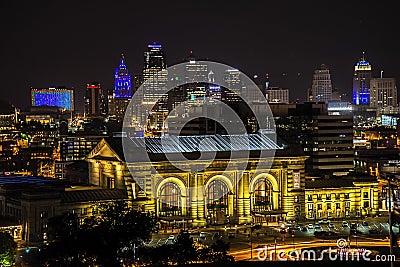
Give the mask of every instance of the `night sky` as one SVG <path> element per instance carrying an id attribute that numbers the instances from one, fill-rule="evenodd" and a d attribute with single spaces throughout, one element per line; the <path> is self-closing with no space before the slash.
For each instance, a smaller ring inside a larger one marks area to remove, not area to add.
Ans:
<path id="1" fill-rule="evenodd" d="M 400 61 L 398 37 L 399 24 L 397 9 L 386 1 L 373 5 L 368 1 L 240 1 L 197 1 L 109 1 L 105 3 L 97 1 L 0 1 L 0 11 L 1 47 L 0 51 L 1 81 L 0 97 L 24 109 L 29 107 L 29 87 L 67 86 L 75 88 L 77 106 L 82 112 L 85 83 L 99 80 L 105 88 L 113 88 L 113 72 L 119 61 L 119 53 L 124 52 L 130 73 L 140 72 L 143 66 L 143 55 L 148 43 L 160 42 L 166 50 L 168 66 L 181 62 L 191 49 L 199 59 L 207 59 L 224 63 L 235 67 L 252 77 L 257 74 L 262 83 L 266 73 L 270 74 L 270 86 L 289 87 L 292 101 L 296 99 L 305 100 L 306 91 L 311 85 L 313 70 L 324 62 L 332 71 L 333 86 L 341 92 L 350 93 L 352 84 L 353 67 L 365 50 L 367 59 L 372 63 L 376 77 L 383 68 L 385 77 L 395 77 L 400 80 L 398 66 Z"/>

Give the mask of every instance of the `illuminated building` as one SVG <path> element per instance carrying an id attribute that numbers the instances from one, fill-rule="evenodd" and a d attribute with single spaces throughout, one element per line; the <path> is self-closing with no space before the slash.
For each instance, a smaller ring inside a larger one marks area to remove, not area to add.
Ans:
<path id="1" fill-rule="evenodd" d="M 378 185 L 376 178 L 367 176 L 356 179 L 352 177 L 331 179 L 306 179 L 305 186 L 305 194 L 306 218 L 310 220 L 319 220 L 325 218 L 329 219 L 336 218 L 360 218 L 369 215 L 376 215 L 379 210 Z"/>
<path id="2" fill-rule="evenodd" d="M 124 55 L 122 53 L 121 56 L 121 60 L 119 66 L 115 69 L 114 90 L 115 97 L 116 99 L 121 98 L 131 98 L 133 94 L 132 88 L 131 77 L 131 76 L 128 71 L 125 61 Z"/>
<path id="3" fill-rule="evenodd" d="M 275 104 L 271 105 L 271 109 L 276 118 L 275 123 L 278 136 L 284 140 L 287 144 L 300 144 L 303 148 L 305 154 L 311 157 L 306 161 L 307 168 L 307 172 L 330 176 L 333 175 L 346 175 L 354 169 L 353 162 L 354 158 L 353 143 L 353 115 L 328 115 L 327 104 L 323 103 L 307 102 L 303 104 Z"/>
<path id="4" fill-rule="evenodd" d="M 372 76 L 372 67 L 370 63 L 365 59 L 365 55 L 363 52 L 363 55 L 359 62 L 357 62 L 354 68 L 353 85 L 353 104 L 358 105 L 370 105 L 370 80 Z"/>
<path id="5" fill-rule="evenodd" d="M 141 117 L 140 121 L 146 121 L 147 127 L 146 132 L 150 135 L 160 135 L 161 133 L 166 131 L 165 119 L 168 114 L 168 95 L 163 93 L 167 91 L 168 73 L 166 63 L 165 54 L 161 44 L 154 43 L 148 45 L 147 50 L 144 55 L 143 82 L 144 80 L 142 102 L 140 106 L 141 110 L 138 111 Z"/>
<path id="6" fill-rule="evenodd" d="M 332 99 L 332 85 L 330 71 L 323 63 L 320 68 L 315 70 L 313 76 L 313 80 L 309 98 L 309 101 L 320 102 L 327 102 Z"/>
<path id="7" fill-rule="evenodd" d="M 166 62 L 165 55 L 161 44 L 154 43 L 148 45 L 148 50 L 144 54 L 143 81 L 147 83 L 145 83 L 143 100 L 143 104 L 148 105 L 155 105 L 161 99 L 167 97 L 161 92 L 166 89 L 168 79 Z M 164 105 L 167 103 L 161 103 L 159 108 L 164 109 Z"/>
<path id="8" fill-rule="evenodd" d="M 289 90 L 287 89 L 276 87 L 269 87 L 266 91 L 266 97 L 269 103 L 289 103 Z"/>
<path id="9" fill-rule="evenodd" d="M 100 83 L 96 82 L 92 82 L 92 83 L 86 85 L 85 99 L 84 100 L 85 116 L 96 116 L 103 115 L 103 116 L 107 115 L 108 111 L 108 98 L 107 100 L 108 95 L 106 91 L 107 90 L 102 89 Z"/>
<path id="10" fill-rule="evenodd" d="M 372 78 L 370 81 L 370 107 L 377 108 L 380 114 L 385 108 L 392 107 L 398 107 L 397 96 L 396 78 Z"/>
<path id="11" fill-rule="evenodd" d="M 17 108 L 10 104 L 2 101 L 0 101 L 0 131 L 5 131 L 14 130 L 17 122 L 19 113 L 17 110 Z"/>
<path id="12" fill-rule="evenodd" d="M 166 160 L 166 153 L 173 157 L 174 148 L 160 148 L 160 141 L 156 138 L 147 139 L 151 143 L 145 148 L 153 162 L 132 161 L 126 162 L 120 139 L 110 138 L 103 139 L 89 155 L 89 178 L 91 183 L 102 188 L 116 188 L 126 190 L 129 199 L 133 200 L 133 206 L 155 214 L 162 223 L 180 221 L 196 226 L 231 222 L 238 223 L 250 223 L 253 217 L 255 222 L 277 221 L 282 217 L 286 220 L 298 220 L 314 219 L 314 215 L 307 212 L 313 202 L 313 213 L 315 207 L 322 212 L 317 217 L 345 218 L 358 216 L 360 211 L 364 215 L 373 215 L 377 213 L 377 180 L 370 177 L 364 178 L 343 177 L 334 179 L 307 180 L 305 173 L 305 162 L 307 156 L 293 148 L 285 149 L 277 149 L 270 170 L 260 168 L 256 171 L 252 166 L 265 163 L 266 159 L 250 156 L 248 167 L 244 170 L 226 170 L 227 163 L 237 165 L 243 164 L 243 159 L 237 158 L 229 159 L 223 152 L 223 136 L 210 136 L 218 145 L 216 158 L 206 170 L 196 171 L 200 166 L 196 166 L 197 162 L 189 162 L 185 160 Z M 191 151 L 204 136 L 187 136 L 180 139 L 185 144 L 185 150 Z M 255 150 L 277 148 L 276 145 L 258 141 Z M 249 135 L 250 139 L 265 139 L 260 134 Z M 194 183 L 198 186 L 196 191 L 190 188 Z M 183 171 L 189 163 L 192 170 Z M 225 193 L 219 198 L 214 196 L 219 192 Z M 139 144 L 141 140 L 135 138 L 134 143 Z M 345 183 L 345 187 L 338 186 Z M 155 200 L 149 196 L 156 196 Z M 339 209 L 337 202 L 341 205 Z"/>
<path id="13" fill-rule="evenodd" d="M 74 89 L 62 88 L 61 86 L 56 88 L 40 88 L 42 89 L 35 88 L 31 88 L 31 107 L 48 106 L 55 106 L 66 110 L 73 111 L 74 109 Z"/>
<path id="14" fill-rule="evenodd" d="M 238 97 L 242 90 L 241 73 L 239 70 L 235 69 L 229 69 L 225 71 L 224 80 L 224 84 L 226 88 L 224 88 L 222 95 L 222 100 L 227 103 L 233 103 L 240 102 L 242 98 Z"/>

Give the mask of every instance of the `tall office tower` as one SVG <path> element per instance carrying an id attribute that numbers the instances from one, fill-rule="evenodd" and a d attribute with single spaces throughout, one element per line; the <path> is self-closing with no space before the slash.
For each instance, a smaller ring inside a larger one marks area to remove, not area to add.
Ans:
<path id="1" fill-rule="evenodd" d="M 301 104 L 271 104 L 270 106 L 275 117 L 277 134 L 287 145 L 301 145 L 304 151 L 305 155 L 309 156 L 306 162 L 307 171 L 310 175 L 329 176 L 341 176 L 347 174 L 354 170 L 353 129 L 353 116 L 351 113 L 346 115 L 328 115 L 327 103 L 306 102 Z"/>
<path id="2" fill-rule="evenodd" d="M 74 89 L 71 89 L 63 87 L 59 87 L 55 88 L 31 88 L 31 107 L 44 106 L 56 106 L 65 110 L 74 111 Z"/>
<path id="3" fill-rule="evenodd" d="M 106 90 L 101 88 L 101 86 L 99 82 L 93 82 L 86 85 L 85 99 L 84 105 L 85 111 L 85 116 L 96 116 L 103 115 L 103 116 L 107 115 L 108 111 L 108 96 Z"/>
<path id="4" fill-rule="evenodd" d="M 362 58 L 356 64 L 354 69 L 353 86 L 353 104 L 358 105 L 369 105 L 370 101 L 370 81 L 372 74 L 372 67 L 370 63 L 365 59 L 365 53 L 363 52 Z"/>
<path id="5" fill-rule="evenodd" d="M 164 99 L 165 95 L 161 91 L 166 89 L 168 77 L 165 55 L 161 44 L 154 43 L 148 45 L 148 50 L 144 54 L 144 58 L 143 79 L 145 83 L 143 100 L 143 104 L 155 105 L 160 99 Z"/>
<path id="6" fill-rule="evenodd" d="M 370 107 L 379 109 L 383 109 L 389 107 L 398 107 L 397 96 L 396 78 L 374 78 L 370 80 Z"/>
<path id="7" fill-rule="evenodd" d="M 143 89 L 143 93 L 141 109 L 138 113 L 140 117 L 138 119 L 140 124 L 146 126 L 146 132 L 149 136 L 154 135 L 159 135 L 166 131 L 166 126 L 164 123 L 168 113 L 168 95 L 162 92 L 167 91 L 168 74 L 167 69 L 165 55 L 161 44 L 154 43 L 148 45 L 148 48 L 144 55 L 143 82 L 144 80 Z"/>
<path id="8" fill-rule="evenodd" d="M 276 87 L 269 87 L 266 92 L 266 96 L 269 103 L 289 103 L 289 90 L 287 89 Z"/>
<path id="9" fill-rule="evenodd" d="M 115 98 L 131 98 L 133 94 L 131 80 L 131 76 L 128 71 L 127 67 L 125 63 L 125 59 L 123 54 L 121 54 L 121 60 L 119 65 L 115 70 L 115 84 L 114 88 Z"/>
<path id="10" fill-rule="evenodd" d="M 241 75 L 240 71 L 236 69 L 228 69 L 225 71 L 224 78 L 225 86 L 228 90 L 224 89 L 223 92 L 222 96 L 222 100 L 228 103 L 235 103 L 240 102 L 241 99 L 238 94 L 240 94 L 242 90 L 242 84 L 240 75 Z"/>
<path id="11" fill-rule="evenodd" d="M 323 63 L 320 68 L 315 70 L 313 76 L 313 81 L 310 93 L 311 93 L 309 100 L 313 102 L 327 102 L 332 99 L 332 85 L 330 71 Z"/>

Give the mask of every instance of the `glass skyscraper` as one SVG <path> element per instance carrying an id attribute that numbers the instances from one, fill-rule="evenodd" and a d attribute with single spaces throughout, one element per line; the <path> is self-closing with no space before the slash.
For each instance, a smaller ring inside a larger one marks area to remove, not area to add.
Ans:
<path id="1" fill-rule="evenodd" d="M 320 102 L 327 102 L 332 99 L 332 85 L 330 71 L 323 63 L 320 68 L 314 71 L 312 88 L 311 89 L 311 96 L 309 96 L 309 100 L 311 101 Z"/>

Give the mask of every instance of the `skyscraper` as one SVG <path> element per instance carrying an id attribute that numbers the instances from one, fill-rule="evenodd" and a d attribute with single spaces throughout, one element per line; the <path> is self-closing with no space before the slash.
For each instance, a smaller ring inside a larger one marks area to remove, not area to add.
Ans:
<path id="1" fill-rule="evenodd" d="M 224 77 L 224 81 L 226 89 L 223 90 L 222 99 L 224 101 L 228 103 L 231 103 L 240 102 L 241 99 L 239 95 L 241 92 L 242 87 L 241 76 L 240 78 L 241 72 L 237 69 L 227 69 L 225 72 Z"/>
<path id="2" fill-rule="evenodd" d="M 370 107 L 381 109 L 389 107 L 398 107 L 397 98 L 396 78 L 374 78 L 370 80 Z"/>
<path id="3" fill-rule="evenodd" d="M 309 96 L 309 100 L 313 102 L 327 102 L 332 99 L 332 85 L 330 71 L 323 63 L 320 68 L 315 70 L 313 76 L 313 81 L 311 91 L 310 90 L 311 95 Z"/>
<path id="4" fill-rule="evenodd" d="M 131 80 L 131 76 L 128 71 L 127 67 L 125 63 L 125 59 L 123 54 L 121 54 L 121 60 L 119 65 L 115 70 L 115 86 L 114 88 L 115 98 L 131 98 L 133 94 Z"/>
<path id="5" fill-rule="evenodd" d="M 84 105 L 85 109 L 85 116 L 92 116 L 107 115 L 108 111 L 108 108 L 107 93 L 103 88 L 102 90 L 100 83 L 98 82 L 93 82 L 88 84 L 87 84 L 86 88 L 85 97 L 85 101 Z"/>
<path id="6" fill-rule="evenodd" d="M 370 63 L 365 59 L 365 53 L 363 52 L 362 58 L 356 64 L 354 69 L 353 86 L 353 103 L 356 105 L 369 105 L 370 101 L 370 81 L 372 74 L 372 67 Z"/>
<path id="7" fill-rule="evenodd" d="M 161 44 L 154 43 L 148 45 L 148 49 L 144 54 L 144 58 L 143 79 L 145 83 L 144 89 L 143 104 L 147 104 L 152 105 L 156 104 L 160 99 L 165 98 L 165 95 L 161 92 L 166 89 L 168 76 L 166 63 L 165 58 L 165 54 L 162 48 Z"/>
<path id="8" fill-rule="evenodd" d="M 150 135 L 158 135 L 166 131 L 166 126 L 164 123 L 168 113 L 168 95 L 164 93 L 167 89 L 168 75 L 164 52 L 161 44 L 154 43 L 148 45 L 147 50 L 144 54 L 143 81 L 144 79 L 143 90 L 142 105 L 140 105 L 140 111 L 137 112 L 140 116 L 139 120 L 141 125 L 146 125 L 146 132 Z"/>

